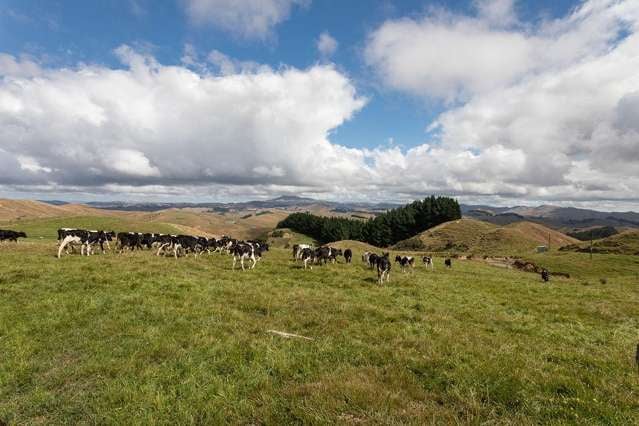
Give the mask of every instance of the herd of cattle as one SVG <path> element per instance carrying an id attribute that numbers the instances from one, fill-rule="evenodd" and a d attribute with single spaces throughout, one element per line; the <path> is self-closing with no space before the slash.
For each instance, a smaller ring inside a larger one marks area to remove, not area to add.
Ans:
<path id="1" fill-rule="evenodd" d="M 353 252 L 348 248 L 344 250 L 338 249 L 328 246 L 324 246 L 316 248 L 306 244 L 297 244 L 293 246 L 293 260 L 303 262 L 304 269 L 311 268 L 313 264 L 321 265 L 330 262 L 335 263 L 338 256 L 343 256 L 347 264 L 352 262 Z M 388 252 L 381 255 L 367 251 L 362 254 L 362 260 L 369 268 L 377 270 L 378 280 L 379 284 L 390 281 L 391 262 Z M 404 256 L 396 255 L 395 262 L 399 264 L 402 272 L 413 269 L 415 265 L 415 258 L 411 256 Z M 421 261 L 428 267 L 434 270 L 434 262 L 432 256 L 423 256 Z M 448 257 L 444 263 L 447 268 L 452 267 L 452 260 Z"/>
<path id="2" fill-rule="evenodd" d="M 269 244 L 253 240 L 243 241 L 224 236 L 219 239 L 186 235 L 177 235 L 131 232 L 121 232 L 67 228 L 62 228 L 57 231 L 58 241 L 57 257 L 60 258 L 63 252 L 67 253 L 79 246 L 81 255 L 90 256 L 97 248 L 103 253 L 114 245 L 114 250 L 118 253 L 139 250 L 154 250 L 157 256 L 170 255 L 176 258 L 191 254 L 195 257 L 205 252 L 209 254 L 216 252 L 233 255 L 233 270 L 239 260 L 242 270 L 245 270 L 244 260 L 251 261 L 249 269 L 253 269 L 264 253 L 269 250 Z M 304 269 L 310 268 L 314 265 L 324 265 L 329 262 L 335 263 L 338 257 L 343 256 L 347 264 L 352 263 L 353 253 L 351 249 L 342 250 L 328 246 L 314 247 L 304 244 L 295 244 L 293 248 L 293 260 L 302 262 Z M 381 255 L 365 251 L 362 255 L 362 261 L 371 269 L 376 269 L 379 283 L 390 281 L 391 261 L 388 252 Z M 415 265 L 415 257 L 396 255 L 395 261 L 403 272 L 412 270 Z M 24 232 L 0 230 L 0 241 L 7 240 L 17 242 L 17 238 L 27 238 Z M 433 257 L 425 256 L 421 260 L 427 268 L 434 269 Z M 452 260 L 448 258 L 443 262 L 446 267 L 452 267 Z"/>
<path id="3" fill-rule="evenodd" d="M 64 250 L 68 255 L 68 248 L 80 247 L 80 254 L 90 256 L 97 246 L 103 254 L 115 240 L 115 251 L 119 253 L 138 250 L 155 250 L 157 256 L 165 255 L 171 255 L 176 258 L 192 254 L 196 258 L 203 253 L 223 252 L 233 255 L 233 268 L 235 268 L 237 260 L 245 270 L 244 261 L 249 259 L 252 263 L 249 268 L 253 269 L 262 256 L 262 252 L 268 251 L 269 247 L 266 243 L 252 240 L 242 241 L 225 236 L 219 239 L 198 236 L 129 232 L 100 231 L 66 228 L 58 229 L 58 259 Z"/>

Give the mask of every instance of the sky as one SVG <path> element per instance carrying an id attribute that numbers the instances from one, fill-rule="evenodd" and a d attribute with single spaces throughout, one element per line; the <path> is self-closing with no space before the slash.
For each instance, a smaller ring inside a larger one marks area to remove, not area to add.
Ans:
<path id="1" fill-rule="evenodd" d="M 0 197 L 92 201 L 234 201 L 295 195 L 342 201 L 407 201 L 433 194 L 451 195 L 463 202 L 502 205 L 554 204 L 609 210 L 639 210 L 639 0 L 460 0 L 456 1 L 370 0 L 68 0 L 0 0 Z"/>

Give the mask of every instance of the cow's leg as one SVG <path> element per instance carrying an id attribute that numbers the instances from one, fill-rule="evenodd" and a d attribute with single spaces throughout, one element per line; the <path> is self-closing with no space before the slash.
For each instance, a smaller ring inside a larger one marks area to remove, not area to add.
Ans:
<path id="1" fill-rule="evenodd" d="M 241 255 L 240 259 L 242 270 L 243 271 L 245 271 L 244 262 L 244 257 L 246 256 L 242 255 Z"/>
<path id="2" fill-rule="evenodd" d="M 251 265 L 250 269 L 254 269 L 255 266 L 257 262 L 255 256 L 253 255 L 252 254 L 250 258 L 252 261 L 252 267 Z"/>
<path id="3" fill-rule="evenodd" d="M 59 247 L 57 256 L 59 260 L 60 256 L 61 258 L 61 253 L 65 248 L 68 243 L 68 241 L 66 238 L 62 240 Z"/>
<path id="4" fill-rule="evenodd" d="M 236 265 L 236 260 L 237 258 L 234 254 L 233 259 L 233 265 L 232 269 L 234 270 Z"/>
<path id="5" fill-rule="evenodd" d="M 162 244 L 161 244 L 158 249 L 156 256 L 160 256 L 161 253 L 168 244 L 166 243 Z"/>

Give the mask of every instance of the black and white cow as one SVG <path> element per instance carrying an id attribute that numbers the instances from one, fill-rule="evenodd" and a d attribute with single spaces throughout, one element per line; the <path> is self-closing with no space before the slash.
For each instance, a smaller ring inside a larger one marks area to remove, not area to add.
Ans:
<path id="1" fill-rule="evenodd" d="M 345 249 L 343 255 L 347 264 L 350 264 L 352 261 L 353 254 L 351 249 L 350 248 L 346 248 L 348 249 Z"/>
<path id="2" fill-rule="evenodd" d="M 372 253 L 367 251 L 362 254 L 362 262 L 366 264 L 370 264 L 369 262 L 369 258 L 371 254 Z"/>
<path id="3" fill-rule="evenodd" d="M 307 267 L 309 263 L 311 264 L 310 268 L 312 271 L 312 264 L 316 262 L 317 258 L 317 251 L 307 247 L 307 248 L 302 249 L 300 257 L 304 265 L 304 269 L 307 269 Z"/>
<path id="4" fill-rule="evenodd" d="M 434 270 L 434 261 L 432 257 L 430 256 L 424 256 L 422 259 L 423 262 L 427 269 L 429 267 Z"/>
<path id="5" fill-rule="evenodd" d="M 19 237 L 20 238 L 27 238 L 27 237 L 26 233 L 18 231 L 6 230 L 0 230 L 0 241 L 6 241 L 4 240 L 12 241 L 17 243 Z"/>
<path id="6" fill-rule="evenodd" d="M 403 256 L 397 255 L 395 258 L 395 262 L 400 264 L 400 269 L 401 267 L 402 272 L 405 272 L 407 268 L 414 268 L 414 258 L 410 256 Z"/>
<path id="7" fill-rule="evenodd" d="M 312 245 L 306 244 L 297 244 L 293 245 L 293 258 L 294 260 L 298 260 L 302 259 L 302 254 L 303 250 L 308 249 L 313 249 Z"/>
<path id="8" fill-rule="evenodd" d="M 376 262 L 378 278 L 378 283 L 383 284 L 385 278 L 388 283 L 390 279 L 391 262 L 389 258 L 389 253 L 386 253 L 382 256 L 377 256 Z"/>
<path id="9" fill-rule="evenodd" d="M 92 246 L 99 245 L 103 253 L 104 251 L 104 243 L 108 241 L 111 238 L 112 232 L 107 232 L 100 230 L 89 230 L 67 229 L 60 229 L 58 232 L 58 236 L 62 238 L 58 250 L 57 257 L 60 258 L 63 250 L 70 245 L 81 245 L 81 255 L 85 255 L 90 256 L 92 252 Z"/>
<path id="10" fill-rule="evenodd" d="M 245 270 L 244 261 L 246 259 L 252 260 L 252 264 L 248 269 L 253 269 L 257 262 L 256 256 L 261 257 L 261 248 L 253 246 L 244 242 L 238 242 L 232 246 L 230 251 L 233 256 L 233 271 L 235 268 L 237 260 L 239 260 L 243 271 Z"/>

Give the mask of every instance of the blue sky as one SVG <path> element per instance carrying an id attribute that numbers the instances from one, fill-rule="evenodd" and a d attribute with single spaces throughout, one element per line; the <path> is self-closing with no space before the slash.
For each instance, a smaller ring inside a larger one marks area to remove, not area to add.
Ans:
<path id="1" fill-rule="evenodd" d="M 127 144 L 132 136 L 110 131 L 99 148 L 86 148 L 89 153 L 101 152 L 124 163 L 118 167 L 94 165 L 94 176 L 72 177 L 59 169 L 69 158 L 52 159 L 43 153 L 42 144 L 61 147 L 65 142 L 56 139 L 25 142 L 29 149 L 0 139 L 0 148 L 16 157 L 16 169 L 40 176 L 0 176 L 0 188 L 4 193 L 86 198 L 166 198 L 185 190 L 186 197 L 227 198 L 265 197 L 290 192 L 334 198 L 383 198 L 408 199 L 431 192 L 448 193 L 470 200 L 525 203 L 546 202 L 610 205 L 620 201 L 632 206 L 637 194 L 612 188 L 615 173 L 591 156 L 599 142 L 593 140 L 573 141 L 554 156 L 536 146 L 556 137 L 564 141 L 582 129 L 557 136 L 557 131 L 593 115 L 566 117 L 546 132 L 535 136 L 537 125 L 531 120 L 527 138 L 512 134 L 528 116 L 505 116 L 492 123 L 482 113 L 495 107 L 490 117 L 503 113 L 496 104 L 509 94 L 540 96 L 545 103 L 557 101 L 534 87 L 543 87 L 542 80 L 572 72 L 591 72 L 581 68 L 587 60 L 594 66 L 634 37 L 636 25 L 633 2 L 548 0 L 376 1 L 266 0 L 257 4 L 248 0 L 181 0 L 59 1 L 2 0 L 0 4 L 0 52 L 24 69 L 30 62 L 39 68 L 38 76 L 0 69 L 0 77 L 22 78 L 34 85 L 38 77 L 51 84 L 62 81 L 61 70 L 68 70 L 80 78 L 84 69 L 98 69 L 108 81 L 109 70 L 131 71 L 131 54 L 154 59 L 164 71 L 175 65 L 202 77 L 229 79 L 236 75 L 267 76 L 255 64 L 268 66 L 269 72 L 282 79 L 287 70 L 334 72 L 347 83 L 344 108 L 336 116 L 301 131 L 299 122 L 289 124 L 296 135 L 317 131 L 318 145 L 331 144 L 325 158 L 354 159 L 334 170 L 319 168 L 347 180 L 350 172 L 360 181 L 355 189 L 321 179 L 300 178 L 301 171 L 276 157 L 262 162 L 255 160 L 245 167 L 253 177 L 199 171 L 189 175 L 163 169 L 161 155 L 151 151 L 149 139 Z M 338 44 L 334 51 L 320 53 L 316 43 L 323 32 Z M 221 147 L 263 143 L 245 134 L 236 141 L 218 141 Z M 626 149 L 634 147 L 634 135 L 618 134 L 613 145 Z M 219 62 L 206 59 L 215 50 L 235 68 L 223 72 Z M 263 19 L 271 19 L 258 31 L 244 19 Z M 288 140 L 279 146 L 285 151 L 305 142 Z M 548 171 L 539 171 L 538 162 L 553 157 Z M 439 176 L 420 175 L 420 168 L 439 169 Z M 555 105 L 530 113 L 540 120 Z M 116 100 L 95 100 L 102 111 Z M 412 186 L 401 188 L 400 175 L 410 178 Z M 126 59 L 115 50 L 124 46 L 131 50 Z M 195 62 L 185 63 L 186 48 L 196 57 Z M 618 101 L 634 91 L 617 89 Z M 137 165 L 148 172 L 130 173 L 126 169 Z M 533 107 L 511 104 L 512 112 Z M 42 122 L 28 124 L 42 130 Z M 317 85 L 319 91 L 336 89 Z M 307 102 L 292 96 L 290 102 Z M 29 106 L 33 99 L 19 98 Z M 386 177 L 381 167 L 392 169 Z M 436 132 L 426 131 L 435 122 Z M 621 76 L 631 82 L 633 74 Z M 162 91 L 156 87 L 141 90 Z"/>
<path id="2" fill-rule="evenodd" d="M 0 19 L 0 51 L 16 55 L 27 54 L 45 58 L 45 64 L 52 66 L 73 66 L 79 62 L 97 63 L 115 67 L 122 66 L 111 51 L 122 44 L 138 45 L 151 51 L 162 64 L 179 64 L 185 42 L 204 52 L 216 49 L 234 58 L 268 64 L 275 68 L 281 66 L 308 67 L 320 60 L 314 44 L 321 33 L 327 30 L 340 44 L 332 60 L 354 79 L 358 89 L 371 100 L 355 119 L 335 130 L 332 140 L 343 145 L 355 147 L 371 147 L 388 144 L 389 138 L 404 147 L 413 147 L 429 139 L 425 128 L 443 108 L 437 100 L 424 100 L 382 89 L 372 78 L 362 57 L 366 36 L 384 20 L 408 16 L 417 16 L 430 7 L 442 7 L 462 13 L 474 13 L 470 1 L 379 1 L 359 0 L 342 2 L 332 1 L 317 1 L 294 9 L 291 17 L 277 26 L 273 35 L 266 40 L 247 40 L 209 26 L 191 26 L 178 0 L 107 0 L 97 1 L 71 0 L 47 1 L 3 0 L 4 12 Z M 519 2 L 518 8 L 525 19 L 536 20 L 543 16 L 560 16 L 576 5 L 575 1 L 560 0 Z"/>

